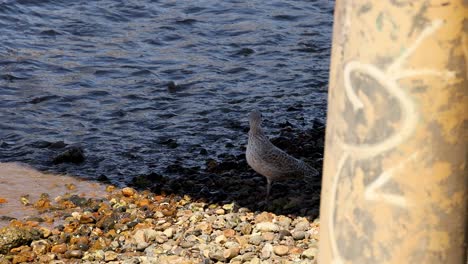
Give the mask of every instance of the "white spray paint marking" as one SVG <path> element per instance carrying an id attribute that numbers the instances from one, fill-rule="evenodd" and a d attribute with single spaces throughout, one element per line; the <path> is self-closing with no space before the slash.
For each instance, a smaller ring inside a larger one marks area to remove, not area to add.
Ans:
<path id="1" fill-rule="evenodd" d="M 411 96 L 399 86 L 398 81 L 405 78 L 413 77 L 423 75 L 430 75 L 450 79 L 455 77 L 455 73 L 448 71 L 441 71 L 434 69 L 403 69 L 404 64 L 407 60 L 421 44 L 423 40 L 431 35 L 444 24 L 442 20 L 435 20 L 427 27 L 421 33 L 406 51 L 405 51 L 384 71 L 371 64 L 364 63 L 357 61 L 352 61 L 346 64 L 344 68 L 344 84 L 345 94 L 352 105 L 355 112 L 364 108 L 364 105 L 355 92 L 351 80 L 351 74 L 354 72 L 360 72 L 365 74 L 379 82 L 381 86 L 395 98 L 397 99 L 402 109 L 401 113 L 402 125 L 398 132 L 391 135 L 382 141 L 372 144 L 356 144 L 348 143 L 336 133 L 337 144 L 343 148 L 344 152 L 338 163 L 337 169 L 332 181 L 331 189 L 332 193 L 330 203 L 331 216 L 328 225 L 330 237 L 332 253 L 332 263 L 339 264 L 343 264 L 345 261 L 338 248 L 335 230 L 335 218 L 337 191 L 339 180 L 344 166 L 348 160 L 352 162 L 371 158 L 386 152 L 395 148 L 404 142 L 412 136 L 418 123 L 418 114 L 415 103 L 412 100 Z M 382 172 L 376 179 L 365 188 L 364 193 L 364 198 L 368 201 L 379 201 L 402 208 L 407 208 L 411 204 L 404 196 L 380 191 L 383 186 L 394 177 L 397 170 L 403 169 L 407 162 L 416 160 L 416 152 L 403 162 Z"/>

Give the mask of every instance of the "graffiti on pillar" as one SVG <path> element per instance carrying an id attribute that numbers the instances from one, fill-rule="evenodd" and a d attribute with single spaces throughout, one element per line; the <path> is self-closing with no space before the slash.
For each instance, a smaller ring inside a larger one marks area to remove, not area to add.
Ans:
<path id="1" fill-rule="evenodd" d="M 339 250 L 335 224 L 336 218 L 337 187 L 345 165 L 372 158 L 394 149 L 411 137 L 416 129 L 419 119 L 417 106 L 408 93 L 400 87 L 398 82 L 405 78 L 424 75 L 430 75 L 448 79 L 455 77 L 454 72 L 426 68 L 418 69 L 408 69 L 404 67 L 407 60 L 421 44 L 425 39 L 435 33 L 443 24 L 443 20 L 435 20 L 426 27 L 409 47 L 385 69 L 381 69 L 374 65 L 357 61 L 349 61 L 344 68 L 344 84 L 345 94 L 355 112 L 364 109 L 364 104 L 357 95 L 351 80 L 351 73 L 362 73 L 369 76 L 379 83 L 379 87 L 385 90 L 391 97 L 396 99 L 400 107 L 400 118 L 401 128 L 376 143 L 353 144 L 348 142 L 336 132 L 334 136 L 343 153 L 338 162 L 336 172 L 333 178 L 331 189 L 332 193 L 329 206 L 331 215 L 328 225 L 333 259 L 333 263 L 340 264 L 345 262 L 345 258 Z M 383 171 L 367 184 L 362 195 L 366 201 L 378 201 L 404 209 L 411 206 L 411 201 L 402 195 L 386 192 L 382 188 L 395 176 L 397 172 L 405 167 L 407 163 L 419 159 L 418 153 L 413 153 L 403 162 Z"/>

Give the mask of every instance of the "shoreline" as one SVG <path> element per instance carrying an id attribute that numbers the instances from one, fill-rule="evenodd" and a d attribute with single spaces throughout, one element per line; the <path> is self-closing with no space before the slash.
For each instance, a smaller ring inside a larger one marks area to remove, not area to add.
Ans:
<path id="1" fill-rule="evenodd" d="M 317 254 L 319 225 L 319 220 L 312 221 L 309 217 L 278 215 L 264 211 L 253 211 L 235 204 L 215 204 L 192 199 L 188 196 L 168 195 L 160 195 L 127 187 L 119 189 L 111 185 L 100 185 L 106 189 L 103 197 L 89 193 L 74 194 L 70 192 L 53 197 L 41 196 L 36 199 L 31 198 L 26 208 L 34 208 L 39 215 L 23 220 L 11 220 L 8 226 L 0 229 L 0 264 L 24 262 L 37 263 L 311 263 Z M 72 183 L 66 183 L 68 191 L 77 190 Z"/>
<path id="2" fill-rule="evenodd" d="M 318 238 L 320 223 L 317 219 L 320 201 L 320 185 L 321 179 L 317 178 L 317 185 L 307 187 L 302 180 L 290 180 L 278 182 L 273 185 L 270 203 L 267 207 L 263 203 L 266 180 L 248 167 L 244 156 L 225 155 L 218 160 L 208 159 L 204 169 L 185 168 L 176 164 L 169 169 L 180 177 L 169 177 L 154 173 L 134 178 L 130 187 L 119 189 L 112 185 L 75 179 L 74 177 L 45 174 L 31 169 L 17 168 L 16 172 L 0 173 L 4 185 L 8 176 L 24 182 L 19 175 L 27 176 L 26 170 L 32 170 L 37 183 L 36 194 L 31 190 L 27 197 L 20 191 L 14 192 L 0 204 L 0 217 L 7 226 L 0 229 L 0 264 L 28 262 L 35 263 L 254 263 L 314 263 L 318 250 Z M 295 131 L 289 123 L 280 124 L 280 132 L 271 142 L 296 157 L 301 158 L 321 171 L 324 125 L 319 123 L 305 131 Z M 25 219 L 8 218 L 5 210 L 12 201 L 16 203 L 16 209 L 27 211 L 30 216 Z"/>

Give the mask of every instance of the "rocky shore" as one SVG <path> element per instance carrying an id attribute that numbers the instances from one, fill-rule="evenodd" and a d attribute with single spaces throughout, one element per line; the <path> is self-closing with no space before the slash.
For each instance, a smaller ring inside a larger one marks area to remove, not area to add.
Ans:
<path id="1" fill-rule="evenodd" d="M 0 229 L 0 263 L 21 263 L 25 262 L 42 263 L 224 263 L 312 263 L 317 253 L 317 248 L 319 223 L 306 217 L 279 215 L 267 212 L 253 212 L 249 209 L 232 204 L 212 204 L 193 200 L 189 197 L 156 195 L 148 191 L 139 192 L 132 188 L 116 189 L 109 185 L 107 199 L 87 199 L 75 195 L 58 197 L 52 200 L 45 195 L 32 205 L 38 210 L 54 211 L 52 216 L 39 217 L 23 221 L 12 220 L 9 226 Z M 55 220 L 62 223 L 51 228 L 44 227 Z"/>
<path id="2" fill-rule="evenodd" d="M 320 199 L 320 179 L 314 184 L 306 185 L 300 179 L 274 183 L 270 204 L 263 203 L 265 192 L 265 179 L 251 170 L 246 163 L 244 155 L 226 155 L 218 159 L 208 159 L 205 168 L 186 168 L 175 163 L 166 168 L 168 173 L 179 175 L 178 177 L 167 177 L 154 173 L 133 178 L 132 186 L 120 189 L 108 184 L 106 188 L 107 194 L 100 198 L 90 198 L 86 196 L 66 193 L 52 198 L 45 192 L 38 200 L 30 201 L 25 197 L 18 197 L 26 207 L 32 207 L 38 212 L 38 216 L 20 220 L 1 216 L 5 220 L 9 220 L 9 225 L 0 229 L 0 264 L 9 263 L 185 263 L 314 263 L 317 254 L 319 226 L 318 215 Z M 312 127 L 305 131 L 295 131 L 289 123 L 281 124 L 281 133 L 271 141 L 292 155 L 303 159 L 321 172 L 323 147 L 324 124 L 315 121 Z M 73 190 L 72 184 L 66 188 Z"/>

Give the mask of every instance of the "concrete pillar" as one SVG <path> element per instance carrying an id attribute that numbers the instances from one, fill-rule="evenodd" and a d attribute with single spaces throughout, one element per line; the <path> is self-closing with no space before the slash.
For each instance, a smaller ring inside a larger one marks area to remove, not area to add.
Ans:
<path id="1" fill-rule="evenodd" d="M 468 133 L 468 2 L 464 0 L 387 0 L 370 0 L 366 1 L 336 0 L 330 83 L 325 158 L 320 217 L 321 223 L 319 263 L 373 263 L 466 263 L 467 204 L 468 178 L 467 161 Z"/>

